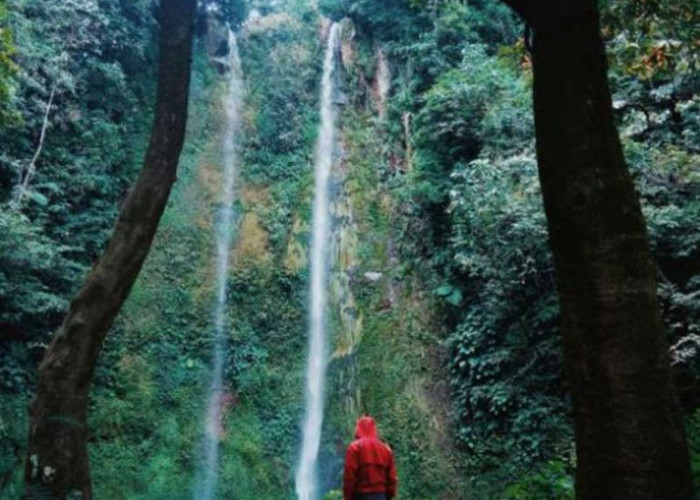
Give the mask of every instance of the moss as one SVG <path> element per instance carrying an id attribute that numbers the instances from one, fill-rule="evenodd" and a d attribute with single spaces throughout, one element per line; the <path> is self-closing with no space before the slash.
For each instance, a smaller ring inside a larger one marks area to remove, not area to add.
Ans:
<path id="1" fill-rule="evenodd" d="M 259 217 L 254 213 L 247 213 L 243 217 L 240 227 L 238 241 L 235 250 L 234 256 L 237 266 L 244 266 L 254 262 L 258 265 L 270 260 L 268 248 L 268 233 L 262 228 Z"/>
<path id="2" fill-rule="evenodd" d="M 311 162 L 317 117 L 317 84 L 321 53 L 315 27 L 281 14 L 250 25 L 240 44 L 249 89 L 244 105 L 245 143 L 240 165 L 235 242 L 227 291 L 225 385 L 233 401 L 227 411 L 220 444 L 221 458 L 219 492 L 220 497 L 268 499 L 294 498 L 293 479 L 303 407 L 303 382 L 306 353 L 308 258 L 312 187 Z M 177 182 L 146 264 L 108 340 L 97 372 L 90 421 L 93 436 L 90 448 L 96 497 L 107 500 L 190 499 L 201 448 L 212 342 L 210 317 L 214 294 L 213 206 L 219 198 L 225 79 L 215 76 L 200 54 L 195 62 L 191 119 Z M 438 321 L 434 321 L 432 303 L 403 286 L 394 304 L 389 296 L 392 279 L 401 263 L 391 259 L 389 247 L 396 202 L 381 176 L 386 154 L 382 126 L 369 114 L 347 108 L 342 121 L 346 159 L 339 167 L 334 213 L 337 243 L 334 249 L 330 333 L 334 352 L 329 371 L 327 416 L 324 431 L 321 476 L 324 490 L 338 490 L 344 450 L 359 412 L 372 412 L 397 453 L 404 497 L 439 498 L 452 495 L 458 483 L 440 385 Z M 376 282 L 363 277 L 367 271 L 382 273 Z"/>
<path id="3" fill-rule="evenodd" d="M 437 309 L 421 290 L 424 286 L 416 277 L 402 276 L 403 285 L 390 282 L 399 274 L 402 263 L 389 252 L 393 226 L 399 224 L 395 201 L 389 184 L 381 181 L 386 152 L 381 124 L 372 119 L 372 115 L 347 109 L 343 117 L 345 159 L 339 170 L 344 182 L 337 192 L 346 197 L 337 211 L 341 216 L 339 234 L 341 242 L 336 265 L 339 270 L 351 270 L 351 279 L 344 284 L 340 272 L 335 273 L 336 287 L 350 289 L 333 294 L 346 300 L 336 302 L 333 325 L 335 351 L 329 371 L 329 418 L 323 441 L 334 443 L 346 443 L 351 439 L 355 418 L 363 411 L 377 417 L 381 432 L 395 450 L 403 498 L 432 498 L 459 497 L 463 485 L 458 465 L 460 454 L 453 445 L 446 374 L 442 362 L 442 323 L 436 315 Z M 324 450 L 329 462 L 342 466 L 342 448 Z M 382 273 L 376 282 L 363 275 L 369 271 Z M 347 311 L 352 311 L 353 321 L 347 321 Z M 339 487 L 337 477 L 332 487 Z M 361 333 L 350 331 L 353 327 Z"/>

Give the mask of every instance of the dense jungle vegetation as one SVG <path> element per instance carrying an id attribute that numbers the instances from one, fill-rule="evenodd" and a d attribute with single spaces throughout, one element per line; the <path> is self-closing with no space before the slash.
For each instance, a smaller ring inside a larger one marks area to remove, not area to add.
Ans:
<path id="1" fill-rule="evenodd" d="M 333 176 L 330 331 L 332 346 L 320 462 L 323 492 L 328 500 L 338 498 L 345 449 L 359 413 L 371 413 L 397 456 L 400 499 L 504 499 L 561 500 L 574 498 L 575 445 L 569 388 L 564 375 L 558 296 L 538 173 L 532 98 L 533 68 L 528 29 L 506 4 L 487 0 L 221 0 L 219 10 L 197 14 L 186 140 L 176 183 L 144 267 L 101 352 L 90 396 L 88 446 L 96 500 L 189 499 L 201 445 L 211 351 L 211 309 L 214 298 L 213 227 L 219 187 L 226 86 L 226 26 L 236 29 L 246 89 L 228 299 L 225 418 L 221 440 L 220 498 L 274 500 L 292 498 L 304 393 L 313 158 L 324 42 L 330 19 L 343 23 L 338 129 L 341 154 Z M 140 168 L 153 120 L 158 62 L 158 10 L 152 0 L 0 0 L 0 500 L 20 498 L 27 443 L 27 407 L 34 392 L 39 362 L 86 274 L 104 249 L 119 210 Z M 694 483 L 700 489 L 700 45 L 700 1 L 605 0 L 599 2 L 615 121 L 643 211 L 657 268 L 658 294 L 671 353 L 672 374 L 681 401 Z"/>

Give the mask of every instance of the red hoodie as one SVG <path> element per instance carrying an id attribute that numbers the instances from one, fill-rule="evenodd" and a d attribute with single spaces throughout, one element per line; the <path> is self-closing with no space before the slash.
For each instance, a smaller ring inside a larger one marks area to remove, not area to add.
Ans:
<path id="1" fill-rule="evenodd" d="M 393 453 L 390 447 L 378 439 L 375 422 L 372 418 L 364 416 L 358 419 L 355 434 L 356 440 L 349 445 L 346 455 L 343 482 L 343 494 L 344 500 L 354 500 L 356 495 L 371 493 L 385 493 L 388 499 L 395 497 L 397 486 L 397 475 Z"/>

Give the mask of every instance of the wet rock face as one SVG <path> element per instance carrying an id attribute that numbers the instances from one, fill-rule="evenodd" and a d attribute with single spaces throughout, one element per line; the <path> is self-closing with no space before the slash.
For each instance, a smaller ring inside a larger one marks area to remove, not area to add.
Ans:
<path id="1" fill-rule="evenodd" d="M 220 74 L 225 74 L 230 70 L 228 58 L 231 49 L 229 45 L 229 28 L 222 16 L 216 9 L 209 9 L 204 16 L 204 21 L 206 33 L 205 40 L 206 49 L 211 63 Z"/>

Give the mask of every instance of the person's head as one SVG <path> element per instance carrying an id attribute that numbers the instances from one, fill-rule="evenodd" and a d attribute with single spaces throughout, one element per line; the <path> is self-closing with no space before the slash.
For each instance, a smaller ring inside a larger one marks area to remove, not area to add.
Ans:
<path id="1" fill-rule="evenodd" d="M 375 422 L 373 418 L 365 415 L 361 417 L 357 420 L 355 432 L 355 439 L 366 438 L 377 438 L 377 433 L 376 426 Z"/>

